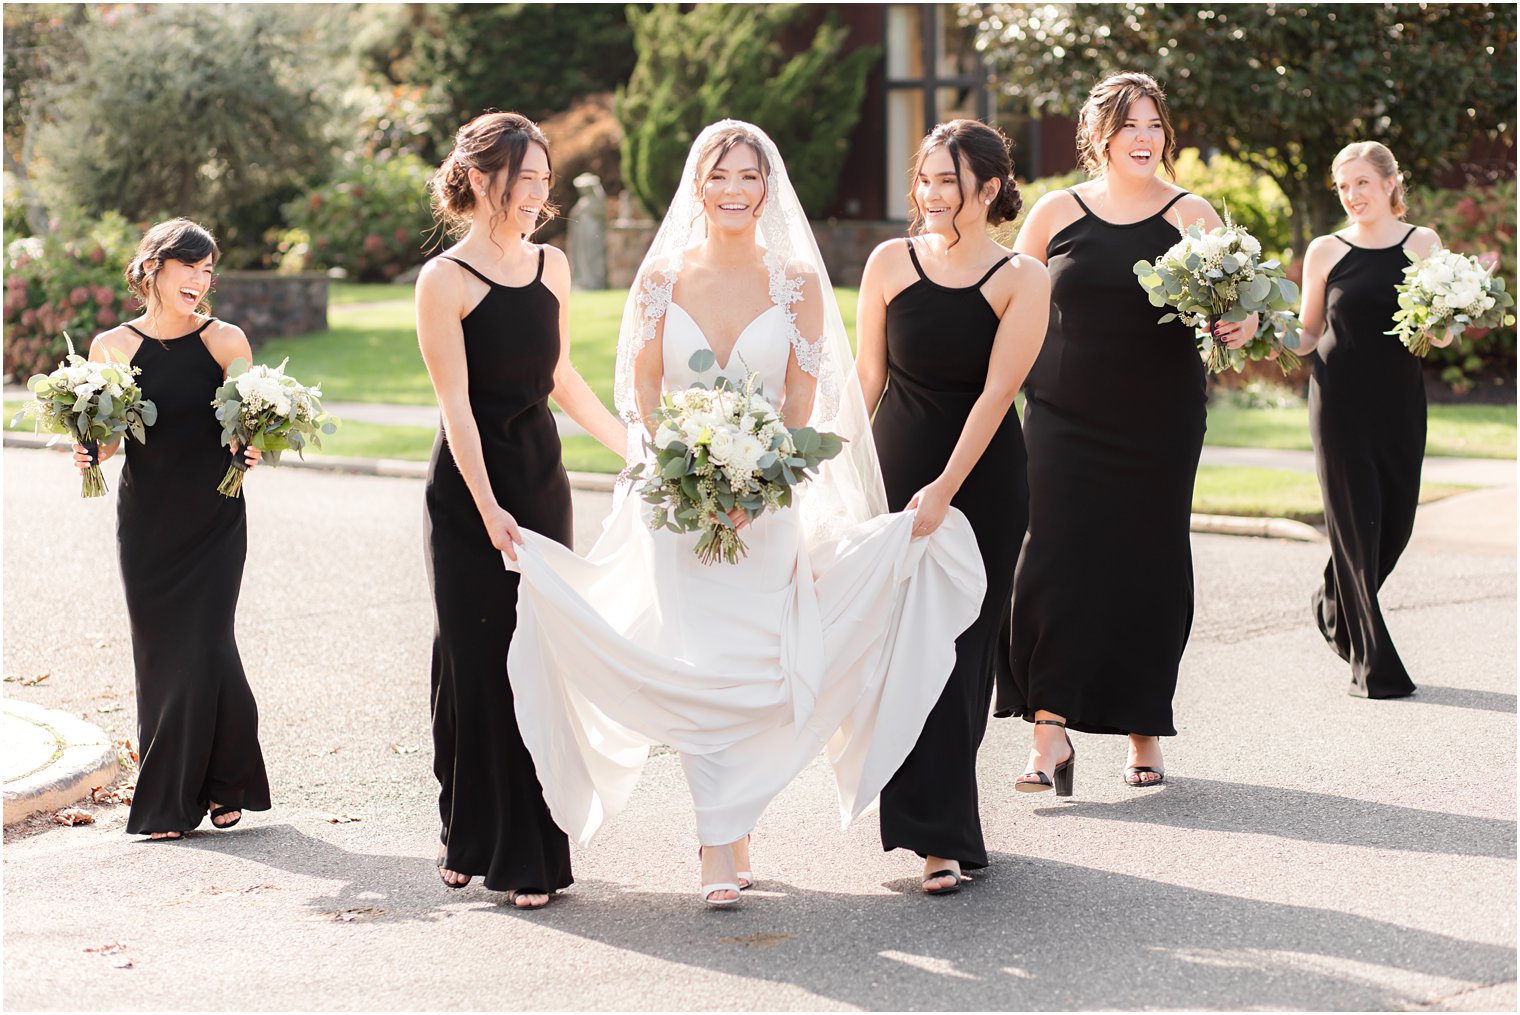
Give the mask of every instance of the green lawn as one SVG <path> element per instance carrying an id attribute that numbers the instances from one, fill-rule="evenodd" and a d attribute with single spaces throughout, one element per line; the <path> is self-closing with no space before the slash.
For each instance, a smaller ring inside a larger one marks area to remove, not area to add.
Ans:
<path id="1" fill-rule="evenodd" d="M 1319 485 L 1315 474 L 1285 470 L 1226 466 L 1201 466 L 1198 472 L 1192 507 L 1195 513 L 1287 518 L 1313 523 L 1323 521 L 1323 507 Z M 1419 502 L 1424 503 L 1473 489 L 1469 486 L 1423 482 Z"/>
<path id="2" fill-rule="evenodd" d="M 1512 406 L 1480 405 L 1430 405 L 1428 411 L 1427 457 L 1516 458 L 1516 408 Z M 1217 397 L 1209 406 L 1206 444 L 1225 446 L 1310 450 L 1307 408 L 1245 409 Z"/>
<path id="3" fill-rule="evenodd" d="M 403 300 L 410 303 L 413 296 L 413 286 L 382 283 L 354 283 L 331 281 L 329 285 L 329 305 L 333 306 L 360 303 L 399 301 Z"/>

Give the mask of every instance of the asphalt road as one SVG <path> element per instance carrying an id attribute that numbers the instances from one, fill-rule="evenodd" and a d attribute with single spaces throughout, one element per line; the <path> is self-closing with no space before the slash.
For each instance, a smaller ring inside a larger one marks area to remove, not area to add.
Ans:
<path id="1" fill-rule="evenodd" d="M 1198 613 L 1180 684 L 1165 789 L 1138 792 L 1121 784 L 1122 741 L 1080 735 L 1076 795 L 1068 804 L 1009 792 L 1029 744 L 1024 723 L 994 720 L 981 754 L 983 816 L 995 864 L 957 896 L 919 895 L 917 858 L 881 852 L 872 816 L 841 832 L 826 766 L 815 762 L 765 813 L 753 849 L 759 886 L 735 912 L 700 906 L 693 817 L 675 757 L 654 756 L 630 808 L 574 859 L 578 883 L 542 913 L 520 914 L 479 886 L 446 893 L 432 869 L 437 817 L 427 713 L 431 610 L 421 555 L 421 483 L 410 480 L 262 469 L 248 482 L 251 545 L 238 622 L 239 643 L 257 698 L 276 807 L 227 832 L 200 831 L 181 844 L 150 844 L 124 834 L 125 807 L 98 806 L 96 825 L 62 829 L 37 821 L 5 830 L 4 1006 L 17 1009 L 1040 1009 L 1059 1008 L 1514 1009 L 1515 987 L 1516 572 L 1513 555 L 1410 552 L 1383 592 L 1391 629 L 1422 691 L 1411 700 L 1375 703 L 1346 696 L 1347 672 L 1314 631 L 1307 604 L 1326 551 L 1317 545 L 1195 535 Z M 130 648 L 114 554 L 114 500 L 83 501 L 64 457 L 14 448 L 4 451 L 4 670 L 7 678 L 52 675 L 36 687 L 7 681 L 4 693 L 87 717 L 118 738 L 135 735 Z M 577 494 L 580 538 L 594 535 L 603 495 Z"/>

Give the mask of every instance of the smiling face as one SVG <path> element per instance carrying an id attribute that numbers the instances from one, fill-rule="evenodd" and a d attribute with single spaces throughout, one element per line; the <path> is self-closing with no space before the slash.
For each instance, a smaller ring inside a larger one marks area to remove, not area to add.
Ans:
<path id="1" fill-rule="evenodd" d="M 495 187 L 506 187 L 505 193 L 494 194 L 489 203 L 493 215 L 502 216 L 511 230 L 527 235 L 532 233 L 540 224 L 550 193 L 552 174 L 549 158 L 544 148 L 536 143 L 528 143 L 516 175 L 507 182 L 505 169 L 495 175 L 503 180 L 501 184 L 477 170 L 470 170 L 471 183 L 478 187 L 478 193 L 488 192 Z"/>
<path id="2" fill-rule="evenodd" d="M 193 264 L 171 258 L 164 258 L 156 273 L 154 288 L 159 306 L 174 309 L 188 315 L 196 311 L 210 291 L 213 279 L 214 261 L 213 256 L 208 256 Z"/>
<path id="3" fill-rule="evenodd" d="M 710 231 L 734 232 L 754 229 L 764 206 L 767 191 L 760 155 L 752 145 L 743 142 L 734 144 L 718 158 L 703 180 L 701 187 L 702 208 Z"/>
<path id="4" fill-rule="evenodd" d="M 925 231 L 954 238 L 973 231 L 987 218 L 983 195 L 977 194 L 975 177 L 962 162 L 958 180 L 956 163 L 947 145 L 941 144 L 924 155 L 916 176 L 913 198 Z"/>
<path id="5" fill-rule="evenodd" d="M 1106 147 L 1106 171 L 1135 178 L 1154 175 L 1162 160 L 1162 153 L 1166 143 L 1164 124 L 1156 103 L 1149 96 L 1140 96 L 1133 101 L 1117 125 L 1117 130 L 1108 137 Z"/>
<path id="6" fill-rule="evenodd" d="M 1383 177 L 1367 159 L 1354 159 L 1335 168 L 1334 183 L 1341 203 L 1351 221 L 1363 224 L 1371 223 L 1392 214 L 1391 201 L 1396 184 L 1395 179 Z"/>

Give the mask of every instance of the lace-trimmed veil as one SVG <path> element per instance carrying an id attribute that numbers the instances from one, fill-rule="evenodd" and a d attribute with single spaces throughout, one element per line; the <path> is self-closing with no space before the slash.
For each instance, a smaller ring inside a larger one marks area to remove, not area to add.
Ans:
<path id="1" fill-rule="evenodd" d="M 799 364 L 819 381 L 809 426 L 845 437 L 843 453 L 823 466 L 817 479 L 805 485 L 800 503 L 808 541 L 814 544 L 835 537 L 850 526 L 886 511 L 886 500 L 863 397 L 853 369 L 853 356 L 822 256 L 775 144 L 757 126 L 731 119 L 708 125 L 694 141 L 672 203 L 640 268 L 625 305 L 619 335 L 614 389 L 616 409 L 630 425 L 630 441 L 638 441 L 643 432 L 634 395 L 634 363 L 640 351 L 658 332 L 687 250 L 702 238 L 705 220 L 696 195 L 697 157 L 710 138 L 721 130 L 737 127 L 747 133 L 769 162 L 766 199 L 756 237 L 769 273 L 771 301 L 783 309 L 792 346 Z M 802 298 L 803 274 L 815 274 L 823 303 L 823 334 L 800 335 L 793 305 Z"/>

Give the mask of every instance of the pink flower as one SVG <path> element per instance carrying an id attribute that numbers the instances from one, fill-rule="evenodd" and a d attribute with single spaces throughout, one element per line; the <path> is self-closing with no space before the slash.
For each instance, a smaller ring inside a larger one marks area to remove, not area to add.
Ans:
<path id="1" fill-rule="evenodd" d="M 78 286 L 73 289 L 70 294 L 69 301 L 73 306 L 77 307 L 81 306 L 90 300 L 92 295 L 91 291 L 88 287 L 82 286 Z"/>
<path id="2" fill-rule="evenodd" d="M 110 287 L 103 285 L 98 285 L 93 289 L 95 301 L 102 306 L 111 306 L 115 301 L 115 293 Z"/>
<path id="3" fill-rule="evenodd" d="M 16 292 L 14 290 L 6 295 L 4 302 L 4 310 L 8 316 L 26 307 L 26 297 L 24 292 Z"/>
<path id="4" fill-rule="evenodd" d="M 101 246 L 97 245 L 91 251 L 88 256 L 92 263 L 98 265 L 102 263 L 105 257 L 105 251 Z"/>
<path id="5" fill-rule="evenodd" d="M 396 243 L 405 243 L 410 237 L 410 231 L 404 228 L 397 228 L 394 235 Z"/>
<path id="6" fill-rule="evenodd" d="M 24 327 L 31 327 L 36 323 L 38 315 L 36 309 L 27 309 L 22 313 L 21 322 Z"/>
<path id="7" fill-rule="evenodd" d="M 363 242 L 364 251 L 371 253 L 378 253 L 384 250 L 385 245 L 383 240 L 378 234 L 371 234 L 366 236 Z"/>
<path id="8" fill-rule="evenodd" d="M 109 309 L 102 308 L 98 310 L 94 320 L 98 326 L 107 327 L 113 326 L 119 321 L 116 313 Z"/>

